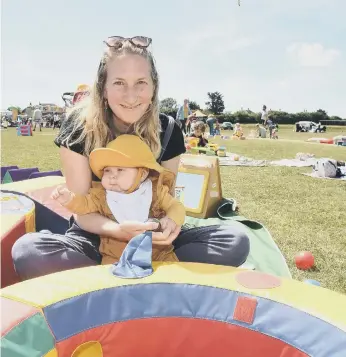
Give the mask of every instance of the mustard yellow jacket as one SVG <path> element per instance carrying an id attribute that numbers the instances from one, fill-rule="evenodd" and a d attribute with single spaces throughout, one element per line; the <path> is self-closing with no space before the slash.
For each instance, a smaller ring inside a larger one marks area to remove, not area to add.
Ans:
<path id="1" fill-rule="evenodd" d="M 159 177 L 150 177 L 153 184 L 153 198 L 149 214 L 149 218 L 155 218 L 159 219 L 166 216 L 173 220 L 179 226 L 183 225 L 185 218 L 185 210 L 184 205 L 170 194 L 169 185 L 164 184 L 163 180 Z M 73 194 L 70 202 L 65 205 L 67 209 L 76 214 L 82 215 L 90 213 L 97 212 L 106 217 L 116 221 L 116 217 L 114 217 L 108 206 L 106 199 L 106 191 L 101 184 L 94 184 L 94 187 L 90 189 L 88 195 Z M 102 264 L 112 264 L 119 261 L 121 255 L 127 244 L 126 242 L 119 241 L 113 238 L 101 236 L 100 253 L 103 255 Z M 152 261 L 179 261 L 173 251 L 173 246 L 157 246 L 153 245 Z"/>

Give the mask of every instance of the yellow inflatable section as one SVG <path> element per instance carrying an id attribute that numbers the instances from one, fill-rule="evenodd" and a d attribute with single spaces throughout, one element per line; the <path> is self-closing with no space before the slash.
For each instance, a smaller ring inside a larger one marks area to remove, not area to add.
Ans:
<path id="1" fill-rule="evenodd" d="M 346 332 L 346 309 L 340 309 L 340 306 L 346 306 L 346 296 L 323 288 L 299 282 L 291 279 L 275 278 L 280 281 L 280 286 L 271 288 L 260 288 L 244 287 L 237 279 L 242 272 L 250 273 L 260 285 L 261 279 L 268 275 L 236 268 L 222 266 L 193 263 L 157 263 L 153 262 L 155 274 L 142 279 L 122 279 L 116 278 L 109 272 L 110 266 L 96 266 L 57 273 L 30 280 L 2 289 L 1 296 L 5 297 L 41 308 L 72 297 L 104 289 L 132 285 L 160 283 L 191 284 L 201 285 L 241 292 L 269 299 L 294 307 L 311 314 L 316 314 L 329 321 Z M 257 286 L 255 281 L 252 286 Z"/>

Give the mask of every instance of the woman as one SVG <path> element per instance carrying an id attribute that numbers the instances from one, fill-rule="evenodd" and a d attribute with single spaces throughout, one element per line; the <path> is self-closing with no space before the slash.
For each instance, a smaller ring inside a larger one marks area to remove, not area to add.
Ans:
<path id="1" fill-rule="evenodd" d="M 96 178 L 92 174 L 87 157 L 94 148 L 105 147 L 107 143 L 122 133 L 137 133 L 149 146 L 158 159 L 161 153 L 161 147 L 169 121 L 168 117 L 158 114 L 159 103 L 158 96 L 159 80 L 153 57 L 148 48 L 152 40 L 141 36 L 130 39 L 111 37 L 105 41 L 107 48 L 101 60 L 96 80 L 89 96 L 77 105 L 64 123 L 55 142 L 60 148 L 60 155 L 67 185 L 70 190 L 82 194 L 86 194 Z M 26 234 L 15 243 L 12 250 L 13 263 L 18 274 L 23 280 L 59 271 L 99 264 L 101 260 L 99 249 L 99 235 L 109 236 L 121 241 L 128 241 L 135 236 L 147 230 L 157 229 L 157 223 L 135 223 L 125 226 L 94 213 L 72 218 L 70 227 L 65 235 L 56 235 L 47 231 Z M 227 226 L 212 226 L 181 230 L 179 226 L 174 226 L 170 231 L 163 233 L 153 233 L 153 243 L 164 245 L 174 244 L 178 260 L 238 266 L 244 262 L 249 252 L 249 241 L 246 235 Z M 176 173 L 179 165 L 180 155 L 185 152 L 184 139 L 179 127 L 176 123 L 169 141 L 160 159 L 162 166 Z"/>

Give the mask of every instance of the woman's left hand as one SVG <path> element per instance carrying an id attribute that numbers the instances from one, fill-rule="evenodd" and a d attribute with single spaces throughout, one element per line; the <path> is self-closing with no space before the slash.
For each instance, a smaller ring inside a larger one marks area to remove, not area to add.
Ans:
<path id="1" fill-rule="evenodd" d="M 170 245 L 176 239 L 179 234 L 181 230 L 181 226 L 179 226 L 171 219 L 166 216 L 160 220 L 161 228 L 162 228 L 162 232 L 153 232 L 152 235 L 153 244 L 158 245 Z"/>

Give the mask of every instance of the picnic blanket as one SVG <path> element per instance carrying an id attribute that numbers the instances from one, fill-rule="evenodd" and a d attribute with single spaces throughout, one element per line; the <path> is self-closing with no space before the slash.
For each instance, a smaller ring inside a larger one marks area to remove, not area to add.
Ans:
<path id="1" fill-rule="evenodd" d="M 220 166 L 239 166 L 258 167 L 262 167 L 267 166 L 267 164 L 266 160 L 254 160 L 254 159 L 239 155 L 232 153 L 228 153 L 227 151 L 226 155 L 228 156 L 224 157 L 219 157 L 219 160 Z"/>
<path id="2" fill-rule="evenodd" d="M 293 159 L 284 159 L 272 161 L 269 164 L 273 166 L 277 166 L 296 167 L 310 167 L 314 166 L 317 160 L 314 154 L 304 153 L 297 153 L 295 158 Z"/>
<path id="3" fill-rule="evenodd" d="M 310 167 L 314 166 L 317 160 L 313 154 L 305 153 L 297 153 L 295 158 L 291 159 L 284 159 L 271 161 L 263 160 L 257 160 L 243 156 L 232 153 L 227 152 L 225 157 L 219 157 L 220 166 L 250 166 L 254 167 L 275 166 L 298 167 Z M 234 160 L 236 156 L 237 160 Z"/>
<path id="4" fill-rule="evenodd" d="M 242 267 L 283 277 L 291 278 L 291 274 L 284 257 L 267 229 L 260 223 L 249 219 L 236 213 L 232 209 L 233 199 L 224 199 L 220 204 L 215 218 L 202 219 L 190 217 L 186 217 L 185 226 L 192 227 L 197 227 L 213 225 L 230 225 L 242 230 L 247 234 L 250 240 L 250 253 L 247 260 Z"/>
<path id="5" fill-rule="evenodd" d="M 269 164 L 273 166 L 277 166 L 296 167 L 310 167 L 314 166 L 317 160 L 318 159 L 312 158 L 304 161 L 297 159 L 284 159 L 275 161 L 271 161 Z"/>

